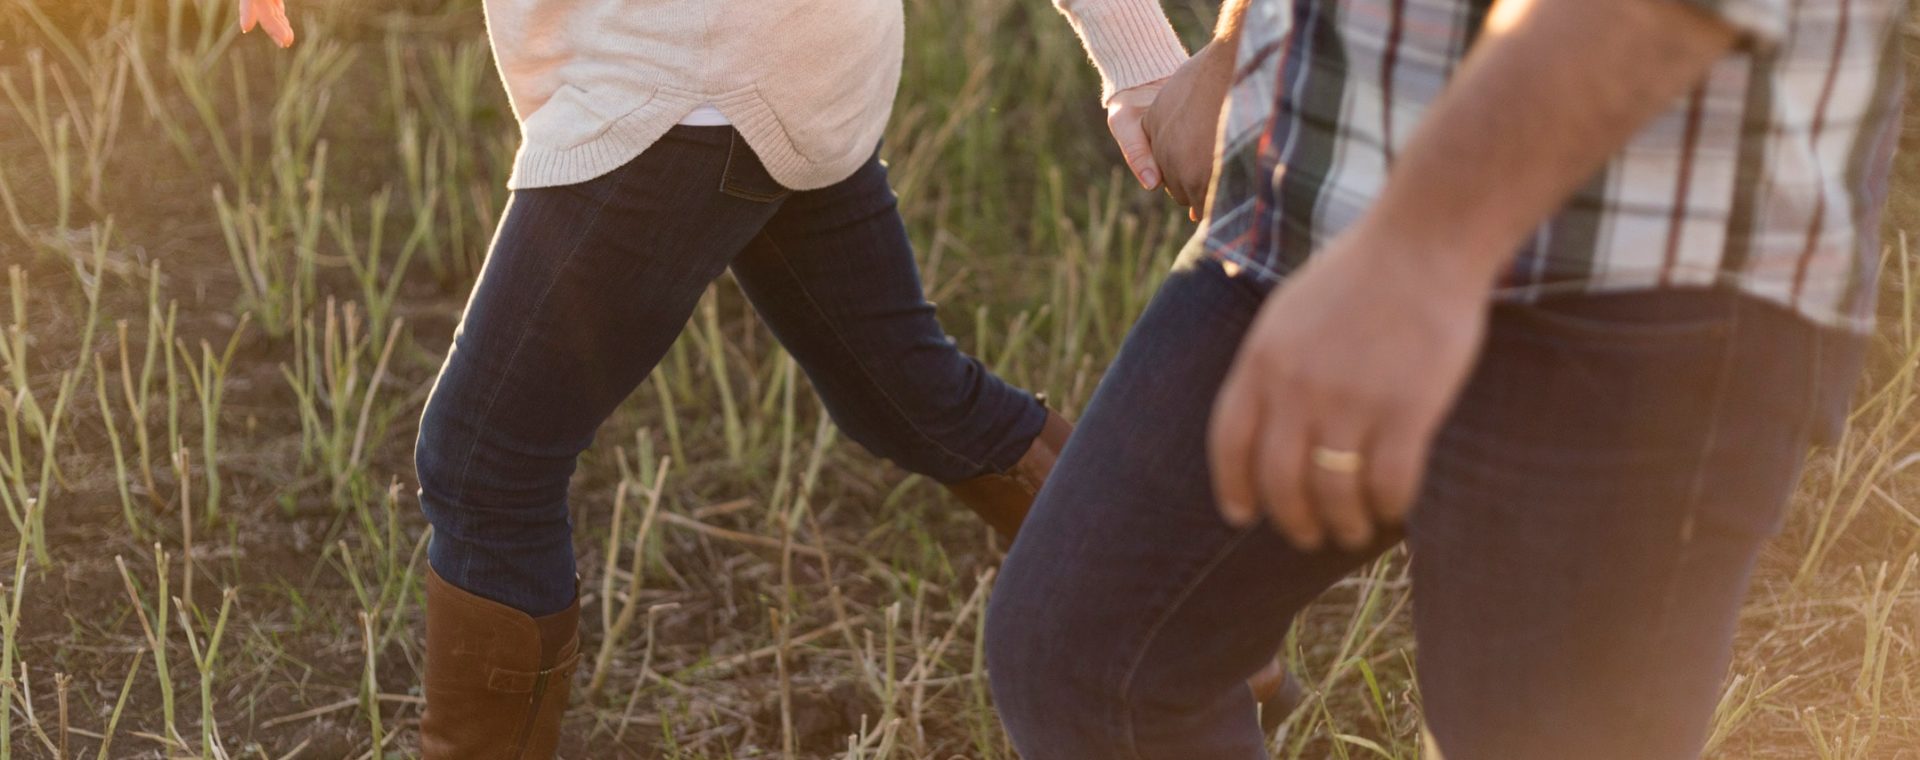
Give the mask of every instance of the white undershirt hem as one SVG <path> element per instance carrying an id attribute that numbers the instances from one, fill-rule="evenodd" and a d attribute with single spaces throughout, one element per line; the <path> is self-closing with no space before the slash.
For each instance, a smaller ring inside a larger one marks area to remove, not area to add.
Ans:
<path id="1" fill-rule="evenodd" d="M 678 124 L 688 126 L 731 126 L 731 121 L 711 103 L 704 103 L 681 119 Z"/>

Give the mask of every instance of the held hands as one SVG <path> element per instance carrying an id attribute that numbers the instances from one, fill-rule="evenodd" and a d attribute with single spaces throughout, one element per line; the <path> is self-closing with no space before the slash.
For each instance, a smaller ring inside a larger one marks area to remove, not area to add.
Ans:
<path id="1" fill-rule="evenodd" d="M 1168 192 L 1177 204 L 1189 208 L 1189 216 L 1197 221 L 1211 187 L 1219 119 L 1233 75 L 1236 42 L 1230 40 L 1211 43 L 1199 51 L 1158 87 L 1158 92 L 1143 120 L 1143 127 L 1151 149 L 1153 163 L 1160 172 Z"/>
<path id="2" fill-rule="evenodd" d="M 251 32 L 256 25 L 262 27 L 269 37 L 282 48 L 292 47 L 295 40 L 295 35 L 286 13 L 284 0 L 240 0 L 240 21 L 242 33 Z"/>
<path id="3" fill-rule="evenodd" d="M 1197 220 L 1197 208 L 1205 202 L 1210 183 L 1218 119 L 1232 76 L 1234 42 L 1214 42 L 1203 48 L 1167 78 L 1117 92 L 1108 103 L 1108 125 L 1132 172 L 1145 189 L 1153 190 L 1165 186 L 1176 202 L 1190 209 L 1190 215 Z"/>
<path id="4" fill-rule="evenodd" d="M 1425 250 L 1361 223 L 1319 252 L 1268 299 L 1249 330 L 1214 405 L 1209 432 L 1209 460 L 1220 511 L 1229 524 L 1246 527 L 1263 517 L 1302 551 L 1318 550 L 1329 536 L 1344 549 L 1359 550 L 1375 541 L 1379 528 L 1403 522 L 1416 497 L 1431 442 L 1466 379 L 1482 343 L 1491 278 L 1482 278 L 1447 251 Z"/>

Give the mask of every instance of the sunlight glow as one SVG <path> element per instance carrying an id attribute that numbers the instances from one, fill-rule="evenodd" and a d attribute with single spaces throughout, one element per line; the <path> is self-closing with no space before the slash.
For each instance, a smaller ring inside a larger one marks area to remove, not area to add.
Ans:
<path id="1" fill-rule="evenodd" d="M 1484 26 L 1484 34 L 1491 35 L 1499 34 L 1512 30 L 1535 6 L 1534 0 L 1499 0 L 1490 10 Z"/>

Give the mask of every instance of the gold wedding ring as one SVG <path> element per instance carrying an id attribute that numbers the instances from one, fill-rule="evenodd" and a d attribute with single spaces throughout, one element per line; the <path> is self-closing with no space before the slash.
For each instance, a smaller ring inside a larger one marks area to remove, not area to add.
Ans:
<path id="1" fill-rule="evenodd" d="M 1314 446 L 1310 452 L 1310 460 L 1317 467 L 1330 472 L 1345 475 L 1357 474 L 1362 468 L 1363 458 L 1358 452 L 1334 449 L 1322 446 Z"/>

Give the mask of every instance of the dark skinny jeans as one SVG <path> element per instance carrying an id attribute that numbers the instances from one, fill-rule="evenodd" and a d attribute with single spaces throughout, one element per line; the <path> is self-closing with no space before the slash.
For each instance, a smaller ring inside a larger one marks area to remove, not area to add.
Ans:
<path id="1" fill-rule="evenodd" d="M 1298 551 L 1265 525 L 1234 530 L 1215 511 L 1205 455 L 1206 428 L 1216 391 L 1269 289 L 1202 258 L 1175 271 L 1134 329 L 1093 398 L 1002 570 L 989 607 L 987 652 L 994 698 L 1024 760 L 1263 760 L 1268 757 L 1245 679 L 1270 661 L 1298 612 L 1327 588 L 1404 539 L 1410 548 L 1422 716 L 1448 760 L 1681 760 L 1699 753 L 1728 665 L 1737 614 L 1757 551 L 1778 526 L 1809 445 L 1835 431 L 1862 363 L 1859 336 L 1819 328 L 1776 306 L 1718 289 L 1569 297 L 1535 305 L 1495 305 L 1483 354 L 1432 451 L 1422 493 L 1407 529 L 1364 551 Z"/>
<path id="2" fill-rule="evenodd" d="M 728 269 L 772 332 L 796 359 L 841 430 L 871 452 L 937 481 L 952 482 L 1013 467 L 1045 423 L 1045 409 L 1035 397 L 1003 382 L 953 345 L 925 296 L 884 166 L 876 157 L 843 182 L 818 190 L 791 191 L 776 183 L 732 127 L 679 127 L 626 166 L 583 184 L 518 191 L 511 201 L 423 415 L 415 454 L 422 507 L 434 528 L 428 557 L 435 571 L 455 586 L 537 616 L 564 609 L 575 599 L 575 563 L 567 502 L 569 478 L 598 428 L 666 354 L 709 284 Z"/>

